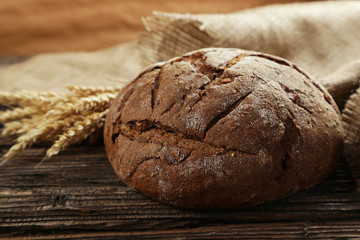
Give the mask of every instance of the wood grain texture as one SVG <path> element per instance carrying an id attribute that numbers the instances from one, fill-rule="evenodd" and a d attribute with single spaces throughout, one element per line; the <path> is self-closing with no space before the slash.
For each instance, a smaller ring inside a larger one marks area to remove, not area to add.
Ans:
<path id="1" fill-rule="evenodd" d="M 195 210 L 178 208 L 157 202 L 150 199 L 124 185 L 115 175 L 107 159 L 101 141 L 93 145 L 85 145 L 72 147 L 58 156 L 46 161 L 40 167 L 35 168 L 44 155 L 47 145 L 38 145 L 18 156 L 0 169 L 0 238 L 5 239 L 9 237 L 35 239 L 67 238 L 148 239 L 160 238 L 197 239 L 245 238 L 252 239 L 266 238 L 279 239 L 297 239 L 312 238 L 317 239 L 342 238 L 347 239 L 360 237 L 360 194 L 355 191 L 355 184 L 351 178 L 349 169 L 344 160 L 340 161 L 332 174 L 314 187 L 278 201 L 246 208 L 223 210 Z M 12 139 L 0 139 L 0 150 L 3 155 L 10 145 Z"/>

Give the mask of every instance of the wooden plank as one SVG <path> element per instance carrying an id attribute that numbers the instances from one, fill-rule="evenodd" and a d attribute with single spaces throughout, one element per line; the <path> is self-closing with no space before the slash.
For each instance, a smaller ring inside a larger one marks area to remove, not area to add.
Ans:
<path id="1" fill-rule="evenodd" d="M 192 239 L 272 239 L 353 239 L 360 236 L 360 225 L 359 221 L 333 222 L 309 222 L 275 223 L 237 224 L 220 224 L 212 226 L 189 227 L 187 222 L 180 222 L 184 228 L 178 228 L 179 226 L 165 230 L 154 229 L 147 231 L 138 231 L 128 232 L 121 229 L 115 229 L 111 231 L 96 231 L 83 229 L 75 231 L 61 231 L 37 233 L 33 232 L 28 232 L 26 239 L 67 239 L 71 238 L 102 239 Z M 13 239 L 25 239 L 18 236 L 24 234 L 22 233 L 10 233 L 7 235 Z"/>
<path id="2" fill-rule="evenodd" d="M 186 236 L 186 239 L 234 237 L 255 238 L 265 237 L 302 239 L 306 237 L 322 238 L 328 236 L 340 237 L 353 236 L 360 237 L 360 193 L 357 192 L 348 167 L 344 160 L 340 161 L 335 170 L 329 177 L 310 189 L 280 200 L 256 206 L 225 210 L 199 210 L 183 209 L 156 202 L 125 186 L 115 175 L 107 159 L 101 141 L 94 145 L 85 145 L 73 147 L 59 155 L 46 161 L 40 167 L 35 168 L 45 154 L 46 145 L 39 145 L 25 152 L 0 168 L 0 237 L 28 237 L 32 239 L 56 237 L 66 238 L 73 237 L 97 238 L 104 236 L 111 238 L 133 238 L 173 238 Z M 4 140 L 0 145 L 1 154 L 5 153 L 10 144 Z"/>

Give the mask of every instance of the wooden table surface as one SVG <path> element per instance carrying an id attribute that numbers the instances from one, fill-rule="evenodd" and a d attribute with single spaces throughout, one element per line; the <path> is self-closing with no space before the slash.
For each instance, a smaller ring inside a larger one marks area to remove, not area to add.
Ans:
<path id="1" fill-rule="evenodd" d="M 356 191 L 356 186 L 346 162 L 342 159 L 328 178 L 307 190 L 280 200 L 256 206 L 224 210 L 200 210 L 182 209 L 154 201 L 131 189 L 122 183 L 115 175 L 107 159 L 102 141 L 92 145 L 86 144 L 72 147 L 57 156 L 45 161 L 40 167 L 35 168 L 44 156 L 48 145 L 37 145 L 21 154 L 0 168 L 0 239 L 19 238 L 35 239 L 72 238 L 101 239 L 196 239 L 200 238 L 209 239 L 239 238 L 250 239 L 335 239 L 349 239 L 360 238 L 360 193 Z M 12 139 L 0 139 L 0 155 L 4 154 L 11 145 Z M 3 67 L 5 62 L 0 60 Z"/>
<path id="2" fill-rule="evenodd" d="M 156 202 L 129 188 L 116 177 L 108 161 L 101 140 L 97 144 L 76 146 L 45 162 L 40 167 L 35 168 L 44 155 L 47 146 L 34 146 L 0 168 L 0 236 L 4 239 L 11 237 L 26 237 L 30 239 L 67 238 L 90 238 L 137 239 L 169 238 L 186 239 L 204 238 L 208 239 L 231 238 L 264 239 L 262 238 L 287 239 L 360 238 L 360 193 L 357 192 L 346 162 L 342 159 L 329 177 L 310 189 L 280 200 L 257 206 L 225 210 L 199 210 L 183 209 Z M 10 147 L 10 139 L 1 139 L 0 144 L 1 155 Z"/>

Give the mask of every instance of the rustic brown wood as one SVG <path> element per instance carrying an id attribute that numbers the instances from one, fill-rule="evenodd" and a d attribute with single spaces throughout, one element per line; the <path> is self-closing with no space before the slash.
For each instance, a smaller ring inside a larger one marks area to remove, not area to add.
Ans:
<path id="1" fill-rule="evenodd" d="M 332 174 L 326 179 L 308 190 L 277 201 L 257 206 L 226 210 L 200 210 L 182 209 L 160 203 L 150 199 L 124 185 L 116 176 L 107 160 L 101 141 L 93 145 L 75 146 L 35 168 L 46 152 L 46 145 L 38 145 L 20 155 L 0 168 L 0 238 L 6 239 L 10 237 L 36 239 L 67 238 L 95 238 L 132 239 L 174 238 L 187 239 L 204 238 L 208 239 L 231 238 L 247 238 L 251 239 L 266 238 L 293 239 L 316 238 L 347 238 L 360 237 L 360 193 L 356 192 L 356 187 L 345 161 L 341 160 Z M 11 139 L 0 139 L 0 150 L 3 155 L 11 143 Z"/>

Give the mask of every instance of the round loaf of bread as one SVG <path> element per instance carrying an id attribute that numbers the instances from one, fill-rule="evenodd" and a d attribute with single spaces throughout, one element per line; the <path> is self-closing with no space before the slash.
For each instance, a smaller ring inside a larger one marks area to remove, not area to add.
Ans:
<path id="1" fill-rule="evenodd" d="M 190 208 L 227 208 L 260 203 L 282 197 L 313 185 L 330 173 L 341 154 L 343 139 L 343 133 L 339 112 L 332 98 L 322 86 L 289 62 L 280 58 L 260 53 L 234 49 L 211 48 L 199 50 L 171 60 L 151 66 L 122 90 L 114 101 L 107 116 L 104 131 L 104 139 L 108 157 L 116 173 L 124 183 L 152 198 L 179 206 Z"/>

